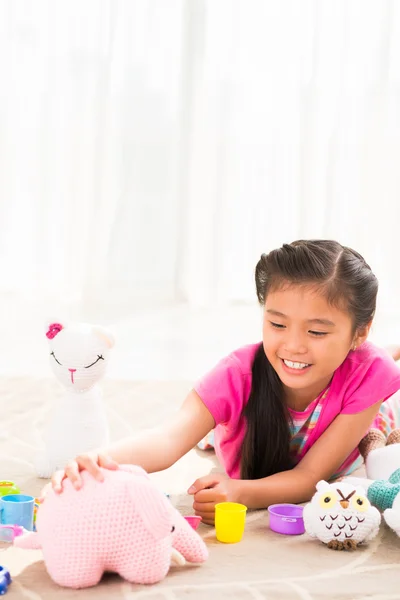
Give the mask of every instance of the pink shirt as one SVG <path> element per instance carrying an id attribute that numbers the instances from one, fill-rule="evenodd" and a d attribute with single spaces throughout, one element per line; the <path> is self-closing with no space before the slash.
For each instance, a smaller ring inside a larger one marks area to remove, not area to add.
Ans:
<path id="1" fill-rule="evenodd" d="M 216 423 L 215 434 L 215 451 L 227 474 L 233 478 L 240 478 L 240 453 L 246 430 L 246 424 L 242 411 L 250 396 L 252 380 L 252 364 L 259 344 L 253 344 L 241 348 L 221 360 L 216 367 L 203 377 L 194 388 L 212 415 Z M 380 400 L 385 400 L 400 389 L 400 370 L 388 353 L 366 341 L 355 352 L 351 351 L 334 374 L 317 420 L 297 458 L 299 462 L 311 447 L 339 414 L 353 414 L 363 411 Z M 357 448 L 344 463 L 348 464 L 359 456 Z"/>

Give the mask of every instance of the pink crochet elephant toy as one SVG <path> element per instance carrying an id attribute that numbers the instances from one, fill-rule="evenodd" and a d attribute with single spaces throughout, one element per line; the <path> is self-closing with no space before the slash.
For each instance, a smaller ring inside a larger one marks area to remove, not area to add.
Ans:
<path id="1" fill-rule="evenodd" d="M 83 486 L 79 491 L 75 490 L 70 481 L 65 480 L 62 494 L 55 494 L 53 490 L 49 491 L 37 514 L 37 532 L 30 532 L 15 539 L 14 545 L 24 548 L 42 548 L 45 564 L 51 578 L 59 585 L 74 588 L 83 588 L 96 585 L 105 571 L 115 572 L 131 583 L 152 584 L 162 580 L 169 571 L 171 560 L 183 565 L 187 561 L 197 563 L 205 561 L 209 554 L 203 541 L 165 496 L 151 481 L 146 472 L 139 467 L 125 465 L 114 471 L 102 469 L 105 481 L 99 483 L 86 471 L 82 472 Z"/>

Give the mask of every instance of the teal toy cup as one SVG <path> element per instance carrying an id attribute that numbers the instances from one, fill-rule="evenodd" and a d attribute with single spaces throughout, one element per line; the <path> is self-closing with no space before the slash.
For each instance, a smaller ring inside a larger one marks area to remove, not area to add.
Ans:
<path id="1" fill-rule="evenodd" d="M 32 496 L 20 494 L 13 494 L 0 497 L 0 523 L 3 525 L 18 525 L 24 527 L 26 530 L 33 531 L 33 521 L 35 500 Z"/>

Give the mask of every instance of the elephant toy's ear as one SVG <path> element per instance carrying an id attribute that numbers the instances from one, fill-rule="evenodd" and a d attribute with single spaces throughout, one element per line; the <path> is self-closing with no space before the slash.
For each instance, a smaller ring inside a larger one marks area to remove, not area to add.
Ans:
<path id="1" fill-rule="evenodd" d="M 133 475 L 131 479 L 127 482 L 128 492 L 132 501 L 136 513 L 140 516 L 147 531 L 152 535 L 155 540 L 160 540 L 171 534 L 172 528 L 172 517 L 169 502 L 162 492 L 156 488 L 152 482 L 143 475 Z"/>
<path id="2" fill-rule="evenodd" d="M 173 524 L 175 528 L 173 535 L 173 547 L 180 552 L 187 561 L 193 563 L 201 563 L 207 560 L 208 556 L 208 550 L 204 542 L 200 536 L 189 524 L 177 510 L 173 508 Z"/>

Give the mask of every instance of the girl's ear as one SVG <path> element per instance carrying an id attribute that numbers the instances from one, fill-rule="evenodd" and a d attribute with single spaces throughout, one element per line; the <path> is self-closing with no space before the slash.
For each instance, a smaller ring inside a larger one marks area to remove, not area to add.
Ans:
<path id="1" fill-rule="evenodd" d="M 367 325 L 357 330 L 353 340 L 352 349 L 355 349 L 354 350 L 367 340 L 372 325 L 372 321 L 370 321 Z"/>

